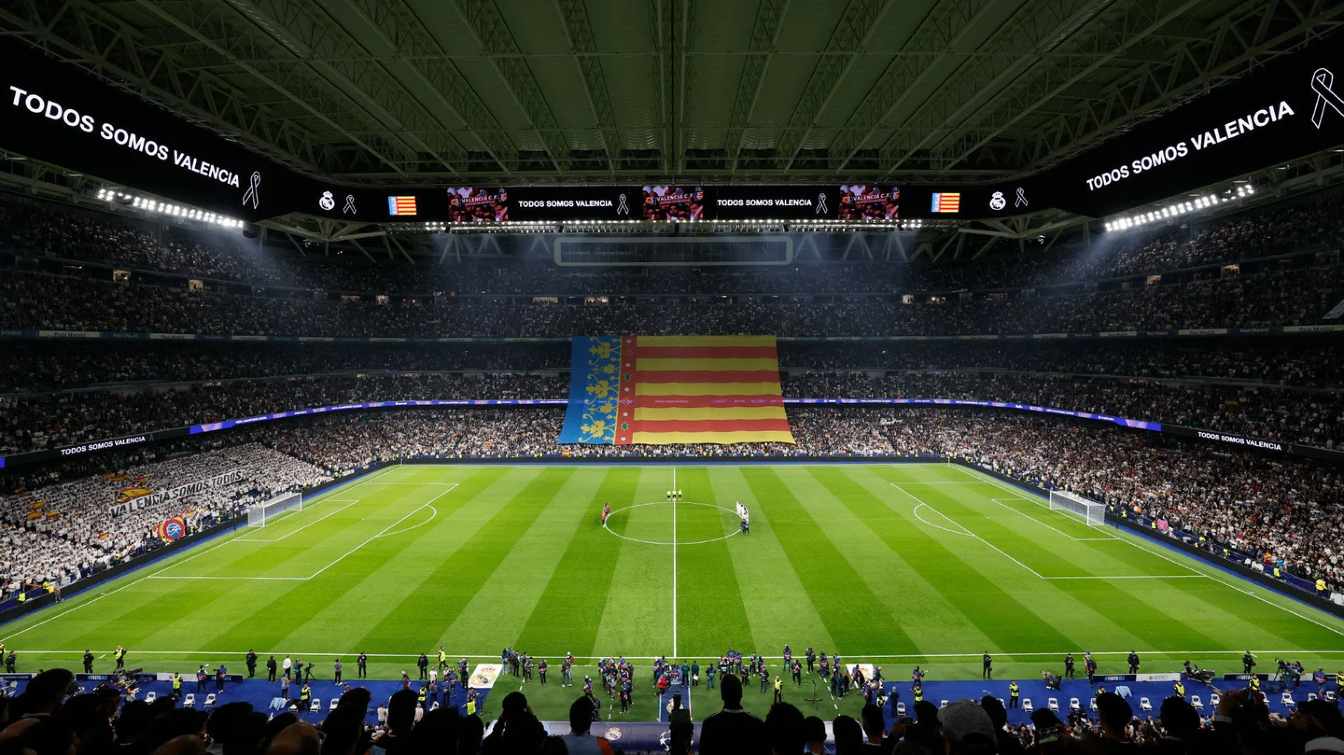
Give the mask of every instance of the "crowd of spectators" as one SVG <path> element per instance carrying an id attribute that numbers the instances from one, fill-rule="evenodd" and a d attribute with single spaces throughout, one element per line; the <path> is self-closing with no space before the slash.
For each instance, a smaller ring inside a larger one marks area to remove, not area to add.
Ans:
<path id="1" fill-rule="evenodd" d="M 1344 342 L 1330 336 L 1281 338 L 1247 336 L 1242 338 L 1072 339 L 838 342 L 819 340 L 781 340 L 778 345 L 782 370 L 867 371 L 988 370 L 1121 376 L 1206 381 L 1231 381 L 1303 388 L 1344 388 Z M 520 343 L 500 341 L 433 343 L 240 343 L 136 341 L 111 343 L 104 340 L 80 341 L 76 350 L 65 340 L 13 340 L 4 345 L 11 358 L 0 364 L 0 394 L 62 390 L 130 383 L 210 381 L 347 372 L 402 371 L 568 371 L 570 358 L 568 339 Z"/>
<path id="2" fill-rule="evenodd" d="M 568 375 L 560 372 L 387 372 L 319 374 L 288 378 L 196 383 L 150 389 L 115 388 L 12 395 L 4 399 L 4 421 L 0 425 L 0 454 L 10 454 L 155 430 L 318 406 L 369 401 L 449 399 L 562 399 L 568 396 Z M 1116 415 L 1334 449 L 1344 443 L 1344 398 L 1338 390 L 1288 391 L 1274 387 L 1198 382 L 1167 382 L 1151 379 L 965 369 L 913 371 L 795 371 L 781 379 L 785 398 L 946 398 L 1013 402 Z"/>
<path id="3" fill-rule="evenodd" d="M 0 497 L 0 602 L 32 585 L 65 585 L 164 545 L 155 527 L 170 517 L 181 517 L 188 533 L 237 517 L 249 506 L 279 494 L 315 487 L 333 478 L 313 465 L 260 444 L 251 442 L 98 475 L 91 475 L 15 491 Z M 154 495 L 210 480 L 217 482 L 205 489 L 160 496 Z"/>
<path id="4" fill-rule="evenodd" d="M 1110 691 L 1096 694 L 1097 719 L 1071 715 L 1066 723 L 1048 708 L 1033 712 L 1031 726 L 1009 727 L 1003 703 L 993 696 L 950 702 L 940 708 L 925 700 L 914 705 L 913 716 L 888 724 L 879 705 L 868 703 L 858 718 L 836 715 L 828 731 L 825 722 L 786 702 L 774 702 L 764 720 L 742 710 L 742 681 L 727 673 L 719 689 L 723 707 L 697 726 L 685 708 L 672 710 L 662 751 L 678 755 L 795 755 L 833 752 L 837 755 L 1122 755 L 1292 755 L 1344 751 L 1344 721 L 1336 704 L 1321 700 L 1303 701 L 1287 719 L 1271 714 L 1263 699 L 1244 689 L 1223 694 L 1213 717 L 1207 721 L 1181 696 L 1163 700 L 1158 717 L 1136 715 L 1127 698 Z M 480 717 L 447 706 L 423 713 L 411 688 L 397 691 L 385 702 L 386 720 L 373 727 L 366 722 L 373 696 L 358 685 L 347 688 L 322 722 L 314 727 L 289 711 L 271 717 L 240 701 L 209 710 L 178 708 L 173 698 L 123 701 L 121 690 L 111 685 L 73 694 L 75 676 L 66 669 L 51 669 L 30 678 L 20 696 L 0 699 L 0 745 L 7 752 L 57 755 L 317 755 L 554 755 L 622 752 L 620 739 L 592 735 L 595 706 L 584 696 L 572 703 L 566 734 L 550 734 L 519 690 L 507 694 L 488 732 Z"/>
<path id="5" fill-rule="evenodd" d="M 15 270 L 0 278 L 0 329 L 341 337 L 559 337 L 597 333 L 706 334 L 771 333 L 782 336 L 938 336 L 983 334 L 1086 333 L 1218 328 L 1251 328 L 1317 324 L 1344 295 L 1344 267 L 1336 263 L 1321 263 L 1187 281 L 1122 287 L 1011 291 L 903 299 L 898 294 L 759 296 L 694 296 L 622 297 L 596 302 L 541 298 L 423 296 L 380 300 L 305 295 L 271 296 L 126 283 Z"/>

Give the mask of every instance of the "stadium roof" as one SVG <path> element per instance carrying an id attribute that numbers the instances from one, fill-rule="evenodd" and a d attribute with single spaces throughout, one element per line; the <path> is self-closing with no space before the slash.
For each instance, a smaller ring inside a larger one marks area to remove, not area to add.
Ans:
<path id="1" fill-rule="evenodd" d="M 367 0 L 20 0 L 0 8 L 0 28 L 310 174 L 403 184 L 465 180 L 481 184 L 690 178 L 707 182 L 980 180 L 1040 169 L 1337 27 L 1344 5 L 1336 0 L 860 0 L 825 2 L 790 0 Z"/>

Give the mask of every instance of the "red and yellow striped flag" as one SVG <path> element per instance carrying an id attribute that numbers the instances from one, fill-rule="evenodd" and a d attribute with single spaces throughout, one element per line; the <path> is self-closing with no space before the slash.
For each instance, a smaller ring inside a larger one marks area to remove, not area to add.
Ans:
<path id="1" fill-rule="evenodd" d="M 621 342 L 620 416 L 616 426 L 614 442 L 619 445 L 645 444 L 772 442 L 794 444 L 782 398 L 775 336 L 625 336 Z"/>

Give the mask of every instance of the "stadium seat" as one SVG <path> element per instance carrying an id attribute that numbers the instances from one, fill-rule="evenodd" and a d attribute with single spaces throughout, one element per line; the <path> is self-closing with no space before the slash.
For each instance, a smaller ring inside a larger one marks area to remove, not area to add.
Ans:
<path id="1" fill-rule="evenodd" d="M 1052 711 L 1057 713 L 1059 710 L 1059 704 L 1057 698 L 1051 696 L 1048 700 L 1048 708 Z"/>
<path id="2" fill-rule="evenodd" d="M 1090 700 L 1089 708 L 1090 706 L 1091 711 L 1095 713 L 1099 712 L 1099 707 L 1095 697 Z"/>
<path id="3" fill-rule="evenodd" d="M 1330 702 L 1336 702 L 1338 698 L 1336 692 L 1328 689 L 1325 693 L 1325 699 Z"/>
<path id="4" fill-rule="evenodd" d="M 1192 707 L 1198 711 L 1202 711 L 1204 707 L 1204 703 L 1199 695 L 1192 694 L 1190 697 L 1190 703 Z"/>
<path id="5" fill-rule="evenodd" d="M 310 704 L 309 712 L 321 712 L 322 706 L 320 698 L 313 698 Z"/>
<path id="6" fill-rule="evenodd" d="M 1297 705 L 1290 691 L 1284 691 L 1281 695 L 1281 703 L 1284 708 L 1293 708 Z"/>
<path id="7" fill-rule="evenodd" d="M 431 712 L 440 708 L 440 702 L 437 700 L 435 700 L 430 707 Z"/>
<path id="8" fill-rule="evenodd" d="M 189 708 L 194 707 L 195 703 L 195 693 L 187 693 L 184 699 L 183 703 L 183 707 L 187 707 Z"/>
<path id="9" fill-rule="evenodd" d="M 209 693 L 204 700 L 203 707 L 211 707 L 215 704 L 217 697 L 216 693 Z"/>
<path id="10" fill-rule="evenodd" d="M 907 709 L 906 704 L 902 702 L 897 702 L 897 716 L 902 717 L 906 716 Z"/>
<path id="11" fill-rule="evenodd" d="M 1315 692 L 1309 692 L 1307 696 L 1307 701 L 1313 701 L 1319 698 Z"/>
<path id="12" fill-rule="evenodd" d="M 1140 710 L 1147 712 L 1151 712 L 1153 708 L 1150 698 L 1146 697 L 1140 697 Z"/>
<path id="13" fill-rule="evenodd" d="M 949 705 L 949 701 L 946 699 L 941 699 L 939 704 L 939 708 L 945 708 Z"/>
<path id="14" fill-rule="evenodd" d="M 148 704 L 152 704 L 157 698 L 157 693 L 153 691 L 149 691 L 145 696 L 144 701 Z"/>
<path id="15" fill-rule="evenodd" d="M 1071 697 L 1069 700 L 1069 707 L 1070 711 L 1078 711 L 1081 707 L 1079 699 L 1076 697 Z"/>
<path id="16" fill-rule="evenodd" d="M 328 707 L 328 711 L 335 711 L 339 702 L 339 698 L 334 697 L 330 699 Z"/>
<path id="17" fill-rule="evenodd" d="M 1022 702 L 1022 707 L 1025 712 L 1029 715 L 1034 712 L 1034 706 L 1032 700 L 1029 698 L 1024 698 Z"/>

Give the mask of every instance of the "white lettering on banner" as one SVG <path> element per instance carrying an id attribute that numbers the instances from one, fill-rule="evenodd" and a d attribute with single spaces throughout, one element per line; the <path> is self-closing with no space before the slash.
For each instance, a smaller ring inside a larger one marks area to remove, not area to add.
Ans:
<path id="1" fill-rule="evenodd" d="M 164 162 L 172 162 L 176 167 L 233 188 L 241 187 L 238 173 L 174 148 L 152 137 L 123 128 L 109 121 L 99 122 L 94 116 L 82 113 L 75 108 L 14 85 L 9 85 L 12 106 L 91 135 L 96 134 L 102 140 Z"/>
<path id="2" fill-rule="evenodd" d="M 1168 145 L 1099 174 L 1085 179 L 1089 191 L 1095 191 L 1179 160 L 1191 154 L 1210 149 L 1260 128 L 1265 128 L 1297 114 L 1285 99 L 1276 104 L 1271 104 L 1226 122 L 1212 129 L 1197 133 L 1188 139 Z"/>
<path id="3" fill-rule="evenodd" d="M 153 505 L 187 495 L 223 485 L 241 481 L 244 476 L 244 470 L 238 469 L 223 473 L 214 477 L 185 484 L 169 490 L 159 491 L 143 496 L 109 507 L 109 512 L 115 514 L 124 514 L 130 511 Z"/>
<path id="4" fill-rule="evenodd" d="M 63 456 L 73 456 L 95 451 L 143 443 L 148 440 L 147 436 L 140 435 L 101 441 L 60 449 L 59 453 Z"/>
<path id="5" fill-rule="evenodd" d="M 1197 431 L 1197 436 L 1202 439 L 1234 444 L 1276 451 L 1284 451 L 1281 443 L 1207 431 Z"/>

